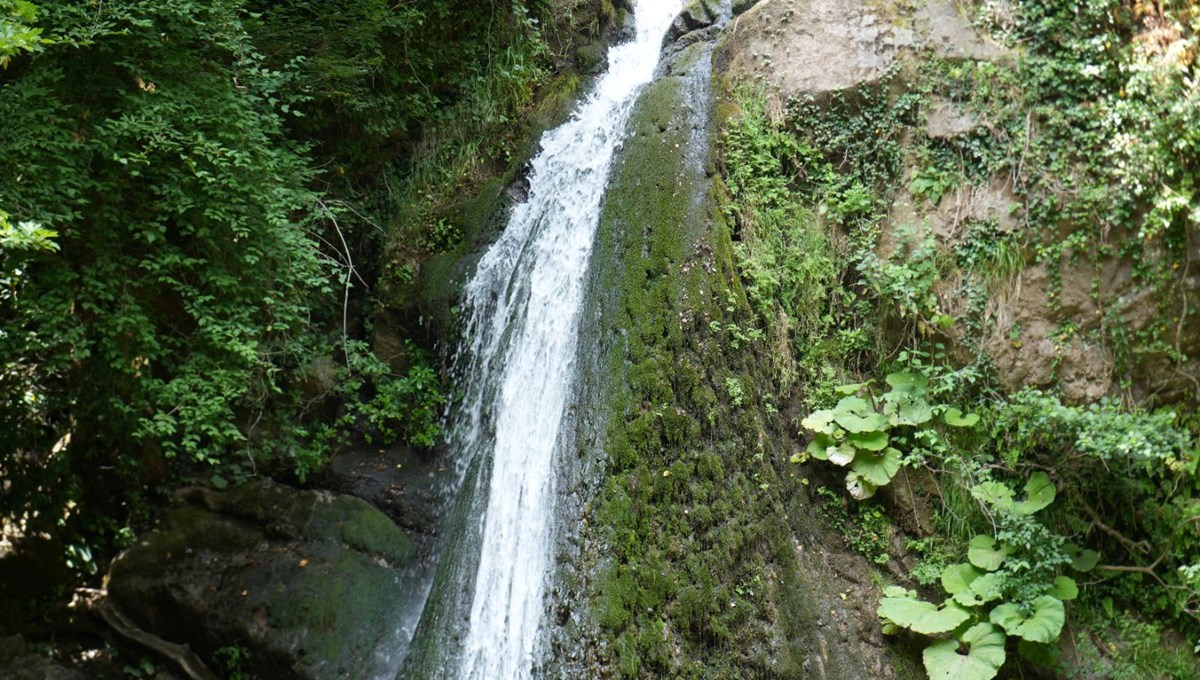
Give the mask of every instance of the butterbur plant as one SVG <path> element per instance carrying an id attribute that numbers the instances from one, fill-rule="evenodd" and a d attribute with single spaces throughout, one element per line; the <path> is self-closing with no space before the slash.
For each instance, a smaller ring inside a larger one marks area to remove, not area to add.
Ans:
<path id="1" fill-rule="evenodd" d="M 931 679 L 988 680 L 996 676 L 1007 657 L 1010 638 L 1016 640 L 1016 651 L 1029 660 L 1044 664 L 1053 662 L 1056 642 L 1066 619 L 1064 603 L 1079 596 L 1074 578 L 1053 572 L 1068 564 L 1077 571 L 1088 571 L 1096 566 L 1099 554 L 1062 543 L 1032 517 L 1053 502 L 1057 491 L 1047 474 L 1038 471 L 1026 482 L 1021 499 L 1010 486 L 994 480 L 972 486 L 972 495 L 989 507 L 997 526 L 995 536 L 977 535 L 969 543 L 966 562 L 945 567 L 940 580 L 947 597 L 940 605 L 918 599 L 915 592 L 898 587 L 886 588 L 878 610 L 885 634 L 907 629 L 919 634 L 939 637 L 924 650 L 923 662 Z"/>
<path id="2" fill-rule="evenodd" d="M 849 468 L 846 478 L 846 488 L 855 499 L 862 500 L 872 497 L 877 489 L 889 483 L 907 461 L 920 461 L 926 453 L 941 446 L 938 434 L 932 426 L 936 414 L 941 414 L 944 424 L 955 427 L 972 427 L 979 421 L 976 414 L 964 415 L 960 410 L 928 403 L 927 377 L 919 373 L 897 372 L 885 377 L 890 389 L 876 398 L 868 383 L 845 385 L 834 389 L 844 397 L 831 409 L 818 410 L 802 420 L 801 425 L 815 434 L 806 451 L 811 457 Z M 856 396 L 865 391 L 867 398 Z"/>

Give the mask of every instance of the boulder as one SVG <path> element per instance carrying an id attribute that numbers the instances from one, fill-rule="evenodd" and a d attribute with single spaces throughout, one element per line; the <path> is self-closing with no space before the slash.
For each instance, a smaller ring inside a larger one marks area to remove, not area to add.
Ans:
<path id="1" fill-rule="evenodd" d="M 29 649 L 24 639 L 18 635 L 0 639 L 0 677 L 10 680 L 84 680 L 85 676 L 79 672 L 65 667 L 51 659 L 36 653 Z"/>
<path id="2" fill-rule="evenodd" d="M 110 569 L 108 588 L 110 599 L 139 626 L 167 640 L 190 644 L 201 656 L 211 660 L 221 647 L 239 646 L 250 654 L 246 669 L 263 679 L 318 679 L 379 677 L 395 670 L 397 652 L 406 642 L 398 616 L 402 603 L 418 595 L 420 578 L 413 541 L 385 515 L 361 499 L 322 492 L 300 491 L 262 479 L 226 492 L 192 489 L 180 493 L 181 504 L 166 515 L 158 527 L 117 558 Z"/>

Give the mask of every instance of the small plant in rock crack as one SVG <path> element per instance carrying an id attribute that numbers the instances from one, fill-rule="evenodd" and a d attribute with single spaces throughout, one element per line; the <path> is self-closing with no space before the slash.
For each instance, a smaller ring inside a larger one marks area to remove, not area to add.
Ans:
<path id="1" fill-rule="evenodd" d="M 994 536 L 976 535 L 969 543 L 966 563 L 948 565 L 941 574 L 941 585 L 949 597 L 939 604 L 918 599 L 915 592 L 899 587 L 886 588 L 877 613 L 884 622 L 884 633 L 895 633 L 903 629 L 930 636 L 950 635 L 935 641 L 924 650 L 923 661 L 930 678 L 937 680 L 989 680 L 997 675 L 1007 656 L 1008 638 L 1015 638 L 1017 653 L 1036 664 L 1053 665 L 1056 649 L 1054 645 L 1065 622 L 1064 602 L 1079 596 L 1075 579 L 1057 573 L 1066 564 L 1080 572 L 1095 568 L 1099 555 L 1067 544 L 1034 518 L 1035 513 L 1053 503 L 1057 491 L 1045 472 L 1032 474 L 1024 488 L 1024 497 L 1017 501 L 1015 491 L 1003 482 L 989 481 L 971 487 L 972 495 L 990 508 L 997 528 Z"/>
<path id="2" fill-rule="evenodd" d="M 904 464 L 919 464 L 929 452 L 945 448 L 937 431 L 933 426 L 934 416 L 940 413 L 944 424 L 955 427 L 972 427 L 979 421 L 976 414 L 965 415 L 958 409 L 930 403 L 928 399 L 928 379 L 920 373 L 896 372 L 885 377 L 890 389 L 877 398 L 869 383 L 844 385 L 834 389 L 844 397 L 831 409 L 817 410 L 802 420 L 801 425 L 815 434 L 807 449 L 808 455 L 849 469 L 846 479 L 846 488 L 853 497 L 859 500 L 870 498 L 878 488 L 889 483 Z M 867 398 L 857 396 L 864 391 Z"/>

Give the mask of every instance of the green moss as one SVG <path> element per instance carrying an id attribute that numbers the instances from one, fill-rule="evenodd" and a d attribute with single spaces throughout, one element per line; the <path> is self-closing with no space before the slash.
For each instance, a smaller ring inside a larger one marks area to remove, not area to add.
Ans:
<path id="1" fill-rule="evenodd" d="M 830 647 L 820 662 L 831 679 L 869 676 L 857 646 L 826 637 L 814 623 L 821 617 L 820 594 L 837 598 L 830 583 L 810 589 L 812 565 L 796 558 L 796 535 L 781 518 L 811 516 L 799 477 L 788 460 L 786 425 L 762 400 L 776 391 L 766 343 L 745 335 L 757 319 L 740 281 L 725 203 L 731 195 L 711 173 L 706 149 L 697 147 L 696 129 L 705 125 L 695 86 L 705 80 L 677 75 L 659 79 L 643 92 L 635 108 L 628 137 L 611 175 L 591 270 L 602 310 L 597 327 L 588 331 L 601 341 L 600 380 L 607 425 L 602 444 L 608 455 L 608 477 L 592 504 L 596 546 L 602 546 L 591 591 L 591 613 L 606 643 L 595 645 L 608 669 L 628 677 L 659 678 L 810 677 L 815 650 Z M 669 72 L 684 75 L 693 65 L 707 70 L 702 45 L 677 54 Z M 732 345 L 734 327 L 747 338 Z M 730 397 L 730 384 L 738 386 L 739 400 Z"/>

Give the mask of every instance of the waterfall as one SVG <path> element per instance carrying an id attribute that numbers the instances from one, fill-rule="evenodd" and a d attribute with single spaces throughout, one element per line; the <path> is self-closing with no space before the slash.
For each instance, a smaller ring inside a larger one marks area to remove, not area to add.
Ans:
<path id="1" fill-rule="evenodd" d="M 538 645 L 554 536 L 556 451 L 561 445 L 560 434 L 569 428 L 568 401 L 573 390 L 578 325 L 585 277 L 611 161 L 621 138 L 638 90 L 653 77 L 665 31 L 680 8 L 680 0 L 635 0 L 636 38 L 609 51 L 609 68 L 569 121 L 543 136 L 541 152 L 532 162 L 528 200 L 513 209 L 505 232 L 483 257 L 465 290 L 466 342 L 465 394 L 460 405 L 452 441 L 459 456 L 461 476 L 473 465 L 479 465 L 478 493 L 486 493 L 486 510 L 465 532 L 478 532 L 479 554 L 467 626 L 457 663 L 458 677 L 473 680 L 504 680 L 530 677 Z"/>

